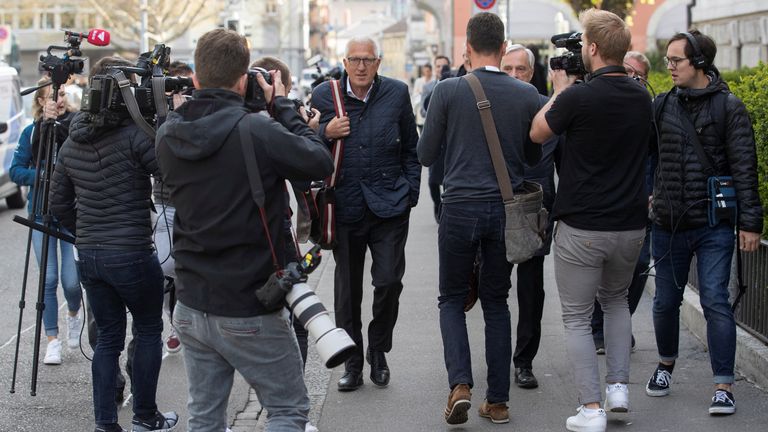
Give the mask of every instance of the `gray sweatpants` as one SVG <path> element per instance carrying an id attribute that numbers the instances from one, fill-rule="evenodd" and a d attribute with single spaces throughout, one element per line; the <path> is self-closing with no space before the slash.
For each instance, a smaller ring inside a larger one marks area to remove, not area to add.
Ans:
<path id="1" fill-rule="evenodd" d="M 601 389 L 596 349 L 592 336 L 591 319 L 595 297 L 600 303 L 604 313 L 604 334 L 607 370 L 606 383 L 628 383 L 631 345 L 631 319 L 628 306 L 627 291 L 645 236 L 645 228 L 627 231 L 590 231 L 573 228 L 562 222 L 558 222 L 554 238 L 555 248 L 555 275 L 560 297 L 569 359 L 573 368 L 581 404 L 602 402 Z"/>

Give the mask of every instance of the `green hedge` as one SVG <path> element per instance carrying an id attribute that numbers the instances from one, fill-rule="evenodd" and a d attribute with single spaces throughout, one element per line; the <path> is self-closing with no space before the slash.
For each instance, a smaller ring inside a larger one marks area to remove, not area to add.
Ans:
<path id="1" fill-rule="evenodd" d="M 743 101 L 749 113 L 755 133 L 758 161 L 759 190 L 764 209 L 768 209 L 768 65 L 762 63 L 758 66 L 753 68 L 745 68 L 740 70 L 723 72 L 722 77 L 728 84 L 732 92 Z M 672 81 L 668 72 L 654 72 L 649 73 L 648 82 L 656 93 L 668 91 L 672 88 Z M 763 237 L 768 239 L 768 212 L 764 212 L 764 226 Z"/>
<path id="2" fill-rule="evenodd" d="M 758 67 L 750 69 L 739 76 L 733 77 L 728 83 L 733 93 L 743 101 L 749 113 L 754 130 L 757 149 L 759 188 L 761 200 L 764 210 L 768 208 L 768 65 L 761 63 Z M 763 212 L 764 223 L 763 238 L 768 237 L 768 212 Z"/>

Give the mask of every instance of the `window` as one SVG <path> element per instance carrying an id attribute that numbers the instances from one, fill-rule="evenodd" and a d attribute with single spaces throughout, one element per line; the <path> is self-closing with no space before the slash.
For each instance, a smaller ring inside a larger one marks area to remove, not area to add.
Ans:
<path id="1" fill-rule="evenodd" d="M 55 29 L 55 17 L 54 13 L 50 12 L 42 12 L 40 15 L 40 29 Z"/>
<path id="2" fill-rule="evenodd" d="M 278 5 L 277 0 L 267 0 L 266 3 L 266 11 L 267 15 L 277 15 L 278 11 Z"/>
<path id="3" fill-rule="evenodd" d="M 62 12 L 61 15 L 61 27 L 65 29 L 72 29 L 76 27 L 76 17 L 74 12 Z"/>
<path id="4" fill-rule="evenodd" d="M 35 18 L 33 13 L 28 12 L 19 13 L 19 29 L 29 29 L 33 28 Z"/>

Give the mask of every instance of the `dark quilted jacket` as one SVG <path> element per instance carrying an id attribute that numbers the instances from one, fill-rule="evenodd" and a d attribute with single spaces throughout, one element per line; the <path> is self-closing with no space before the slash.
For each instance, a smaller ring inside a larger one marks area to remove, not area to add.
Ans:
<path id="1" fill-rule="evenodd" d="M 660 124 L 660 142 L 658 149 L 659 160 L 654 179 L 653 222 L 669 230 L 699 228 L 707 225 L 707 175 L 679 118 L 687 112 L 692 119 L 702 145 L 718 175 L 733 176 L 738 198 L 740 229 L 751 232 L 762 232 L 762 209 L 758 193 L 757 162 L 753 129 L 744 104 L 733 94 L 728 94 L 725 106 L 726 125 L 716 127 L 712 105 L 721 99 L 714 94 L 728 91 L 727 85 L 717 76 L 713 74 L 711 84 L 705 89 L 673 89 L 664 104 Z M 662 98 L 661 94 L 654 102 L 657 114 Z M 725 134 L 725 142 L 718 136 L 721 129 Z"/>
<path id="2" fill-rule="evenodd" d="M 49 199 L 51 212 L 65 227 L 76 235 L 78 248 L 123 249 L 152 249 L 152 228 L 150 218 L 151 176 L 159 174 L 153 141 L 129 120 L 117 127 L 97 127 L 92 124 L 88 114 L 81 112 L 75 115 L 70 127 L 70 134 L 60 150 L 52 181 Z"/>
<path id="3" fill-rule="evenodd" d="M 376 76 L 367 104 L 345 95 L 345 105 L 350 121 L 350 134 L 344 141 L 344 149 L 339 180 L 336 188 L 337 218 L 340 223 L 353 223 L 363 218 L 366 207 L 379 217 L 386 218 L 399 216 L 417 204 L 419 192 L 421 169 L 416 153 L 418 137 L 407 85 L 397 80 Z M 314 90 L 312 97 L 312 106 L 321 112 L 320 136 L 325 137 L 325 127 L 335 114 L 329 82 L 323 83 Z M 342 92 L 346 93 L 347 78 L 345 73 L 341 80 Z"/>

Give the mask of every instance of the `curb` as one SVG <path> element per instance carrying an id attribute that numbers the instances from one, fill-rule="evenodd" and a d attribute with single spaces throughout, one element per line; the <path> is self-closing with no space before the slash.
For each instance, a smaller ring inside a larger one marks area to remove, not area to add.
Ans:
<path id="1" fill-rule="evenodd" d="M 736 330 L 736 353 L 735 364 L 737 372 L 747 380 L 763 390 L 768 390 L 768 346 L 744 330 L 737 323 Z M 680 311 L 680 319 L 692 333 L 707 347 L 707 339 L 706 324 L 698 293 L 688 285 L 686 289 Z M 656 289 L 654 283 L 646 283 L 646 291 L 653 297 Z"/>

